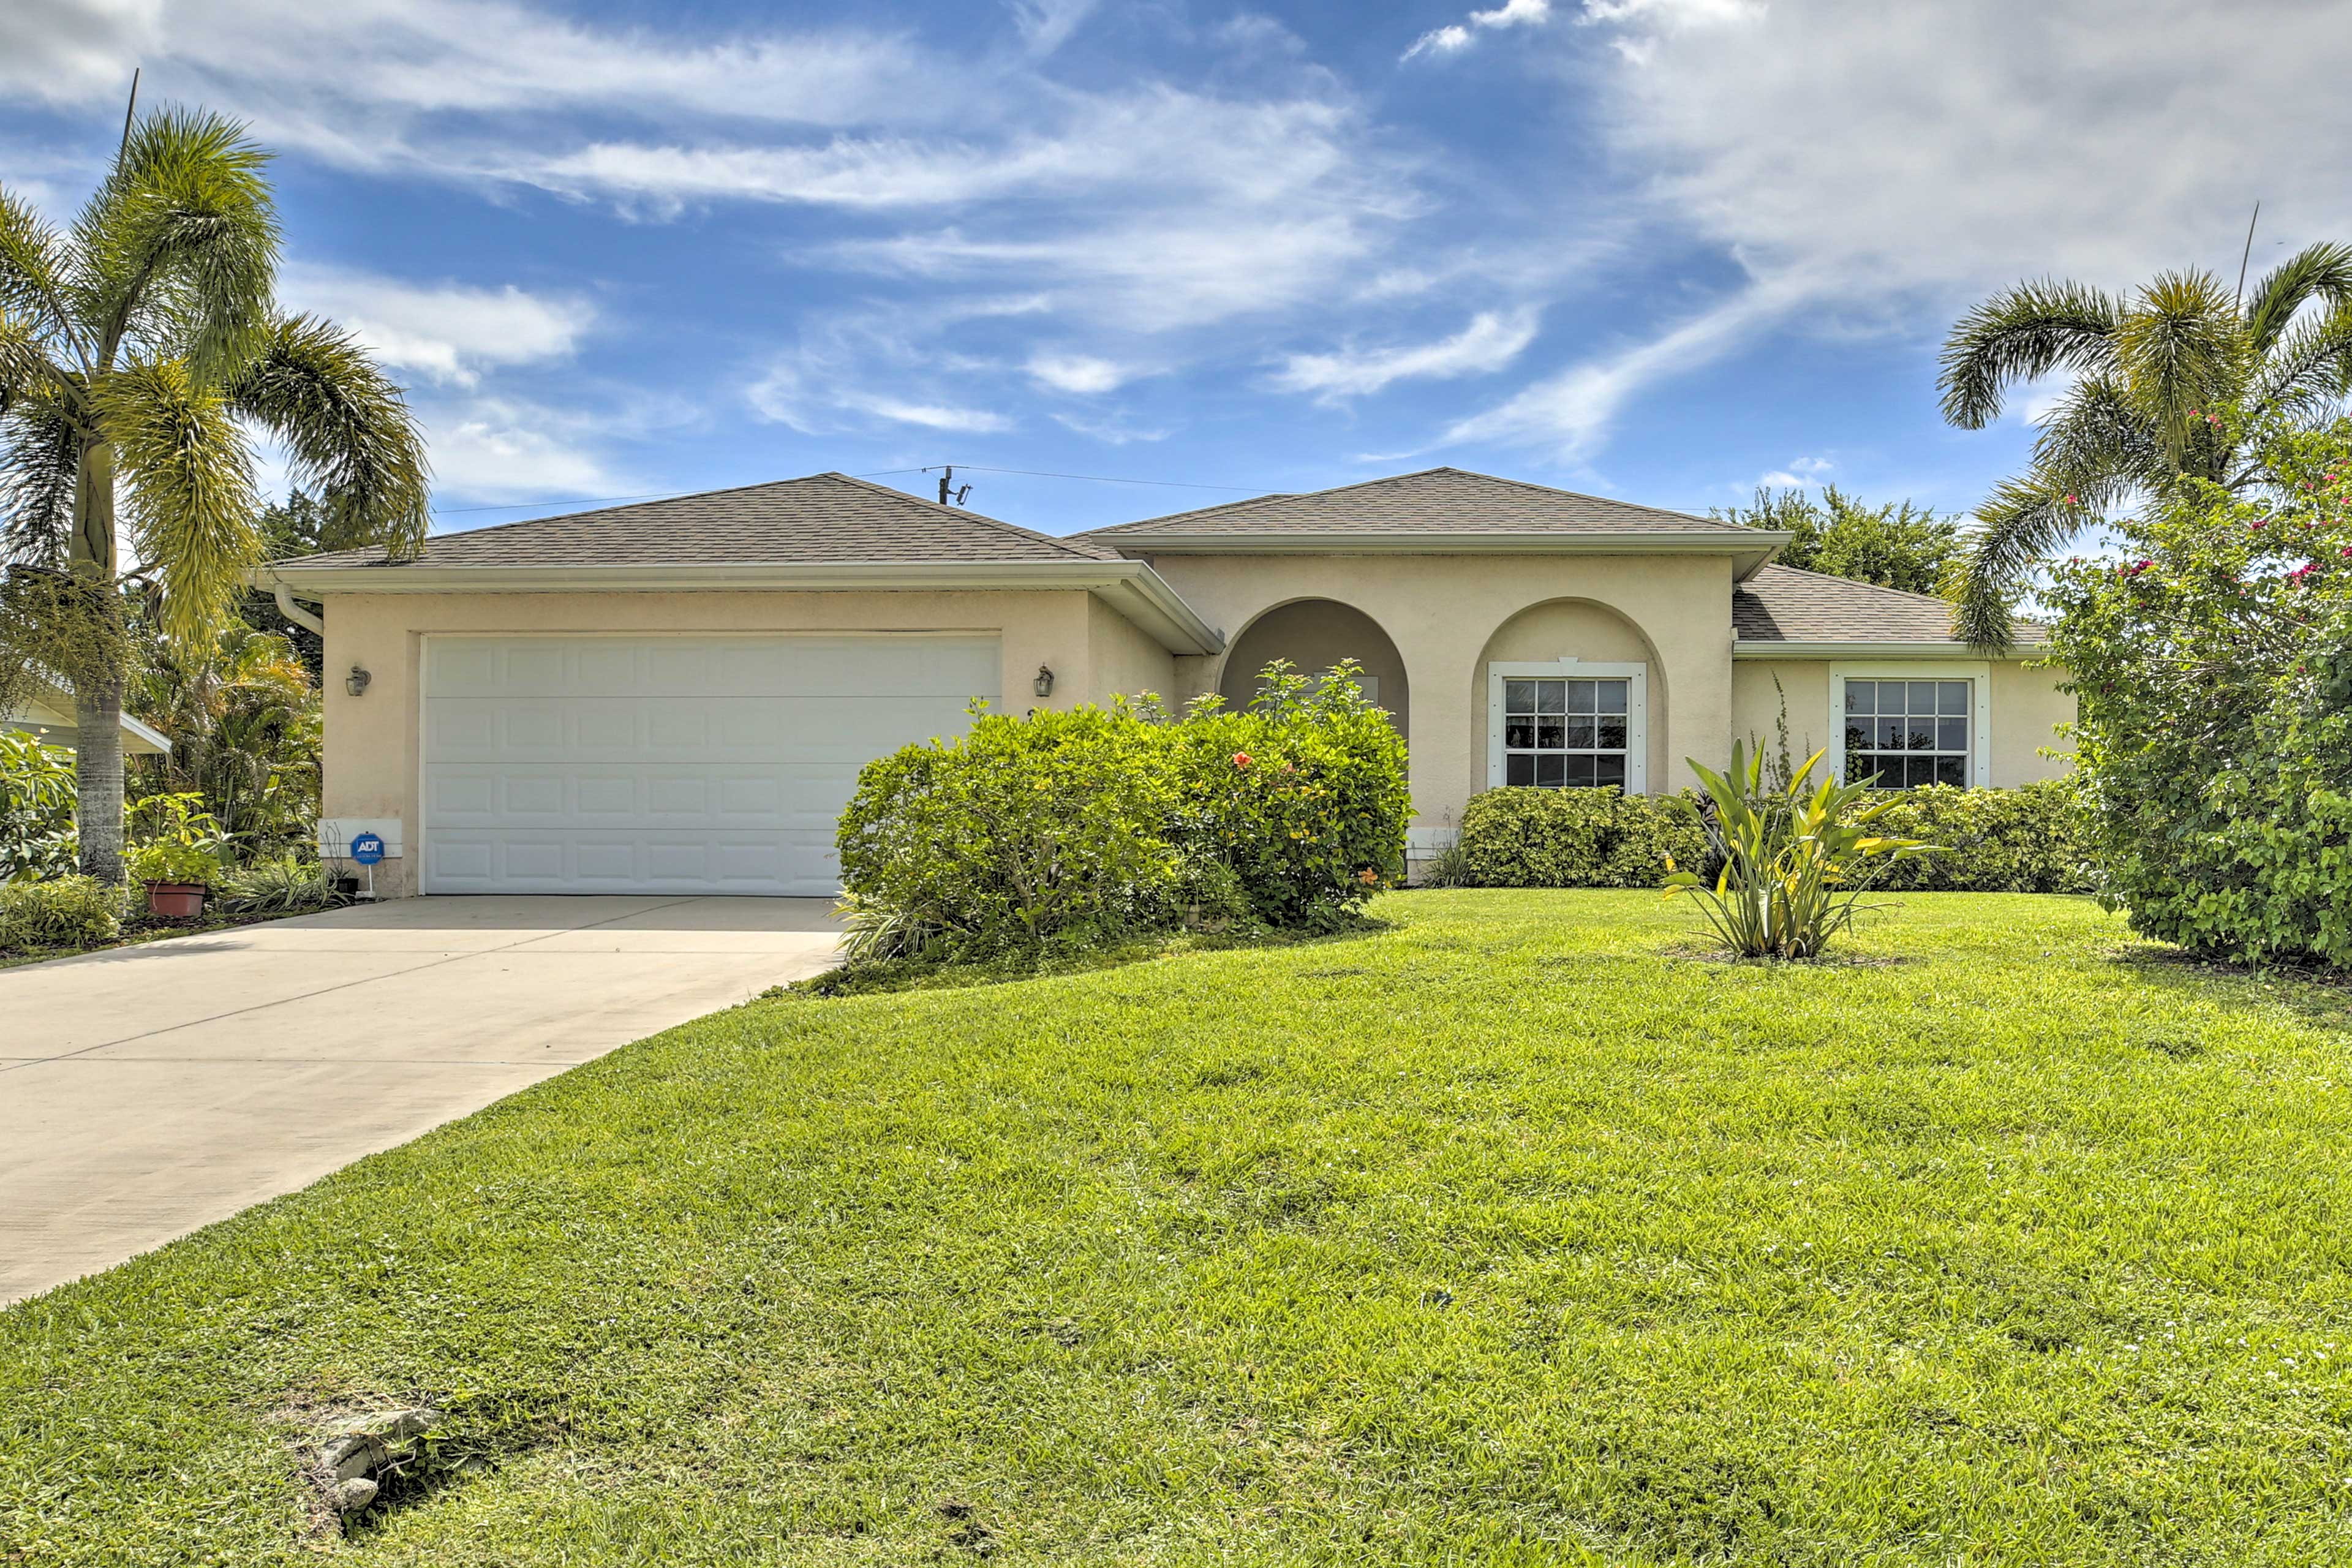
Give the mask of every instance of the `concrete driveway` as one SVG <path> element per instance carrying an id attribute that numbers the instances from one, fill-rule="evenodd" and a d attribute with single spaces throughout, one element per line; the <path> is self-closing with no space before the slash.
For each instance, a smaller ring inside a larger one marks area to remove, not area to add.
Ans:
<path id="1" fill-rule="evenodd" d="M 824 900 L 651 897 L 440 897 L 386 902 L 0 971 L 0 1303 L 16 1300 L 117 1263 L 631 1041 L 829 966 L 838 931 Z"/>

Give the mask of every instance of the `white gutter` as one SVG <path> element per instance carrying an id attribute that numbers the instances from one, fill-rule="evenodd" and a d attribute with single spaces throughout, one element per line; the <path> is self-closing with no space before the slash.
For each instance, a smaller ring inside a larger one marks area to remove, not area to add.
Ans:
<path id="1" fill-rule="evenodd" d="M 1734 658 L 1787 658 L 1795 659 L 1874 658 L 1982 660 L 1992 657 L 2018 660 L 2040 656 L 2045 645 L 2038 642 L 2019 642 L 2006 654 L 1993 657 L 1961 641 L 1784 641 L 1767 639 L 1734 639 Z"/>
<path id="2" fill-rule="evenodd" d="M 1223 634 L 1202 620 L 1147 563 L 1129 560 L 1035 563 L 801 563 L 604 566 L 435 566 L 404 563 L 306 567 L 295 561 L 258 568 L 247 580 L 317 598 L 341 594 L 467 594 L 769 591 L 1086 590 L 1141 628 L 1171 653 L 1205 656 L 1223 649 Z"/>
<path id="3" fill-rule="evenodd" d="M 1717 529 L 1663 531 L 1639 533 L 1486 532 L 1477 533 L 1252 531 L 1213 534 L 1192 531 L 1180 533 L 1105 532 L 1090 542 L 1141 555 L 1204 554 L 1474 554 L 1495 553 L 1593 554 L 1705 553 L 1733 555 L 1737 559 L 1736 580 L 1745 582 L 1795 537 L 1787 531 Z"/>
<path id="4" fill-rule="evenodd" d="M 281 615 L 289 621 L 311 632 L 324 640 L 325 629 L 322 618 L 299 606 L 293 598 L 289 585 L 281 579 L 273 584 L 275 603 Z"/>

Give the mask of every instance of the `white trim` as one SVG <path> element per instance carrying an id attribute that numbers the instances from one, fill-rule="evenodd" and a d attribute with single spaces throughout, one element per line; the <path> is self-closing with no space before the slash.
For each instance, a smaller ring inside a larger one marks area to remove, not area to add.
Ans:
<path id="1" fill-rule="evenodd" d="M 1769 531 L 1717 529 L 1613 533 L 1513 532 L 1372 532 L 1350 531 L 1301 531 L 1266 530 L 1213 533 L 1192 531 L 1162 533 L 1108 531 L 1087 536 L 1092 542 L 1142 554 L 1476 554 L 1497 553 L 1588 554 L 1703 553 L 1732 555 L 1736 560 L 1736 581 L 1748 581 L 1794 535 Z"/>
<path id="2" fill-rule="evenodd" d="M 1084 589 L 1176 654 L 1214 655 L 1224 647 L 1223 633 L 1211 626 L 1145 562 L 1121 559 L 1034 563 L 789 563 L 641 566 L 431 566 L 408 563 L 305 567 L 299 560 L 265 565 L 247 574 L 248 584 L 275 590 L 279 584 L 315 599 L 340 594 L 414 594 L 515 593 L 992 590 Z"/>
<path id="3" fill-rule="evenodd" d="M 1927 661 L 1862 661 L 1832 663 L 1829 671 L 1829 778 L 1843 783 L 1845 776 L 1845 682 L 1849 678 L 1866 679 L 1969 679 L 1972 684 L 1972 721 L 1969 754 L 1969 785 L 1977 788 L 1990 787 L 1991 665 L 1986 660 L 1965 661 L 1939 658 Z"/>
<path id="4" fill-rule="evenodd" d="M 1487 666 L 1489 694 L 1488 733 L 1488 787 L 1503 787 L 1506 779 L 1504 719 L 1505 680 L 1511 679 L 1628 679 L 1627 781 L 1623 792 L 1629 795 L 1646 794 L 1646 663 L 1586 662 L 1566 657 L 1553 661 L 1491 661 Z"/>
<path id="5" fill-rule="evenodd" d="M 1987 655 L 1963 642 L 1797 642 L 1748 639 L 1733 643 L 1733 658 L 1748 659 L 1883 658 L 1916 660 L 1964 660 L 1985 663 Z M 2042 657 L 2047 652 L 2043 643 L 2018 643 L 2005 659 L 2017 660 Z"/>

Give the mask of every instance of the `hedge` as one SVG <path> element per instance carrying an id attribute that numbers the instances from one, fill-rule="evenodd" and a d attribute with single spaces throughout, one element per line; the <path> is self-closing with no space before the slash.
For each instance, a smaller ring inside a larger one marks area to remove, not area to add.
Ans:
<path id="1" fill-rule="evenodd" d="M 1492 887 L 1622 888 L 1659 886 L 1670 856 L 1681 867 L 1704 867 L 1708 854 L 1703 832 L 1660 796 L 1626 796 L 1614 788 L 1579 791 L 1505 786 L 1474 795 L 1465 810 L 1455 865 L 1465 885 Z M 2080 893 L 2095 889 L 2095 875 L 2087 821 L 2069 784 L 2053 780 L 2010 789 L 1966 789 L 1938 785 L 1906 791 L 1880 821 L 1888 832 L 1937 845 L 1942 852 L 1896 863 L 1882 870 L 1877 886 L 1897 890 Z"/>
<path id="2" fill-rule="evenodd" d="M 1227 713 L 1213 697 L 1171 717 L 1153 699 L 1015 717 L 980 713 L 963 740 L 908 748 L 866 766 L 837 836 L 844 887 L 863 924 L 890 923 L 957 959 L 976 959 L 1060 942 L 1093 943 L 1189 925 L 1332 929 L 1380 889 L 1402 881 L 1408 800 L 1402 739 L 1349 679 L 1313 681 L 1270 668 L 1265 688 L 1247 710 Z"/>

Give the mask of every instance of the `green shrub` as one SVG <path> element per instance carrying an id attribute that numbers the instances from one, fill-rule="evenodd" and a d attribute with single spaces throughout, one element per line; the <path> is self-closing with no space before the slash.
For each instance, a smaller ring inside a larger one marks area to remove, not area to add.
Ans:
<path id="1" fill-rule="evenodd" d="M 1058 944 L 1095 944 L 1185 926 L 1215 931 L 1235 924 L 1328 930 L 1381 888 L 1402 880 L 1408 800 L 1402 744 L 1385 715 L 1367 703 L 1350 678 L 1310 682 L 1277 664 L 1250 710 L 1229 714 L 1212 697 L 1171 718 L 1154 699 L 1015 718 L 981 713 L 964 740 L 908 748 L 866 766 L 840 826 L 838 847 L 847 905 L 857 912 L 852 958 L 908 953 L 910 942 L 965 962 Z"/>
<path id="2" fill-rule="evenodd" d="M 1890 809 L 1878 820 L 1884 831 L 1926 841 L 1936 848 L 1892 866 L 1877 885 L 1891 890 L 2084 893 L 2096 890 L 2095 850 L 2088 821 L 2073 782 L 2059 779 L 2004 789 L 1965 789 L 1946 785 L 1921 787 L 1892 795 Z"/>
<path id="3" fill-rule="evenodd" d="M 866 765 L 840 822 L 837 840 L 844 889 L 865 905 L 938 927 L 971 956 L 1067 939 L 1084 940 L 1161 921 L 1176 878 L 1176 857 L 1163 832 L 1175 798 L 1159 724 L 1123 704 L 1015 717 L 982 713 L 961 742 L 908 747 Z"/>
<path id="4" fill-rule="evenodd" d="M 127 873 L 133 881 L 208 886 L 219 878 L 227 857 L 229 840 L 214 817 L 202 808 L 203 796 L 192 792 L 148 796 L 132 805 L 126 813 L 126 827 L 132 842 L 124 858 Z"/>
<path id="5" fill-rule="evenodd" d="M 2074 560 L 2053 568 L 2045 601 L 2059 610 L 2051 655 L 2069 670 L 2080 708 L 2074 737 L 2109 901 L 2126 909 L 2135 930 L 2201 953 L 2244 962 L 2317 962 L 2352 967 L 2352 421 L 2321 429 L 2262 426 L 2244 435 L 2250 488 L 2236 492 L 2196 479 L 2178 480 L 2133 518 L 2110 520 L 2122 560 Z M 2227 409 L 2208 413 L 2237 441 L 2239 418 Z"/>
<path id="6" fill-rule="evenodd" d="M 1736 954 L 1750 957 L 1812 959 L 1869 908 L 1861 898 L 1890 866 L 1926 852 L 1926 845 L 1885 832 L 1882 822 L 1896 801 L 1861 784 L 1810 781 L 1822 754 L 1816 752 L 1778 789 L 1767 785 L 1760 752 L 1752 758 L 1735 742 L 1729 772 L 1719 774 L 1691 762 L 1707 795 L 1705 807 L 1683 795 L 1667 804 L 1705 833 L 1717 870 L 1710 879 L 1691 869 L 1675 869 L 1665 879 L 1668 897 L 1686 893 L 1699 901 L 1710 924 Z"/>
<path id="7" fill-rule="evenodd" d="M 0 879 L 64 877 L 73 871 L 78 847 L 74 821 L 76 782 L 72 752 L 43 744 L 30 734 L 0 726 Z"/>
<path id="8" fill-rule="evenodd" d="M 120 934 L 121 891 L 107 884 L 85 876 L 70 875 L 40 881 L 20 881 L 0 885 L 0 948 L 87 947 L 114 941 Z"/>
<path id="9" fill-rule="evenodd" d="M 1685 815 L 1673 812 L 1664 798 L 1625 795 L 1615 787 L 1584 790 L 1521 787 L 1493 788 L 1472 797 L 1465 810 L 1460 837 L 1465 885 L 1490 887 L 1621 888 L 1662 886 L 1670 858 L 1684 866 L 1698 865 L 1706 851 L 1705 835 Z"/>
<path id="10" fill-rule="evenodd" d="M 1633 888 L 1662 885 L 1668 856 L 1684 868 L 1714 870 L 1702 830 L 1667 797 L 1623 796 L 1614 790 L 1552 790 L 1519 787 L 1489 790 L 1473 797 L 1465 810 L 1459 845 L 1464 886 Z M 2008 789 L 1973 789 L 1936 786 L 1889 794 L 1882 828 L 1937 847 L 1886 868 L 1877 886 L 1890 891 L 2090 892 L 2097 886 L 2091 826 L 2070 782 L 2052 781 Z"/>
<path id="11" fill-rule="evenodd" d="M 333 877 L 320 864 L 291 853 L 269 859 L 257 860 L 223 874 L 218 882 L 215 902 L 225 912 L 281 914 L 330 908 L 346 901 L 336 889 Z"/>

